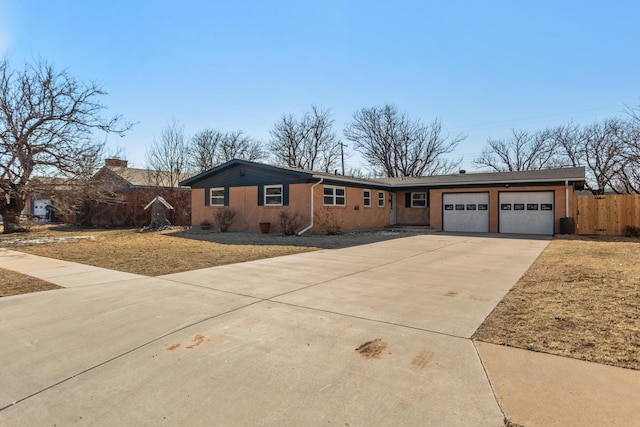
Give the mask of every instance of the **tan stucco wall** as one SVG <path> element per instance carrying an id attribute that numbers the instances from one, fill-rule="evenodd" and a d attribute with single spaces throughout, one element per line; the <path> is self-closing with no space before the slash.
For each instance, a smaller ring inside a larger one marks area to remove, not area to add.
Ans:
<path id="1" fill-rule="evenodd" d="M 568 216 L 573 210 L 574 192 L 572 187 L 569 188 L 569 214 L 565 210 L 565 186 L 530 186 L 526 187 L 494 187 L 465 189 L 430 190 L 430 227 L 436 230 L 442 230 L 442 193 L 473 193 L 480 192 L 489 193 L 489 232 L 495 233 L 499 232 L 499 211 L 498 196 L 500 192 L 550 191 L 554 191 L 554 232 L 558 233 L 560 229 L 560 218 Z"/>
<path id="2" fill-rule="evenodd" d="M 390 224 L 390 213 L 391 209 L 389 192 L 383 191 L 384 195 L 385 203 L 383 207 L 378 207 L 378 190 L 366 190 L 371 192 L 371 207 L 365 207 L 363 205 L 365 189 L 359 188 L 346 187 L 346 206 L 323 206 L 323 185 L 321 184 L 316 187 L 314 195 L 314 204 L 316 212 L 328 212 L 339 220 L 342 230 L 351 230 L 383 227 Z M 317 222 L 311 231 L 316 232 L 322 232 L 324 231 Z"/>
<path id="3" fill-rule="evenodd" d="M 557 234 L 560 229 L 560 218 L 568 216 L 565 210 L 565 186 L 529 186 L 527 187 L 493 187 L 466 189 L 430 190 L 430 208 L 406 208 L 404 204 L 404 192 L 397 193 L 396 221 L 401 225 L 429 225 L 436 230 L 442 230 L 442 193 L 460 193 L 489 192 L 489 232 L 499 232 L 498 193 L 505 191 L 555 191 L 555 202 L 554 209 L 555 222 L 554 229 Z M 290 184 L 289 189 L 289 206 L 257 206 L 257 186 L 243 187 L 230 187 L 229 206 L 238 210 L 238 217 L 231 230 L 259 230 L 259 222 L 270 222 L 272 231 L 279 232 L 279 215 L 282 210 L 287 210 L 292 213 L 300 213 L 303 218 L 301 229 L 309 225 L 311 207 L 310 202 L 311 184 Z M 314 208 L 322 217 L 322 212 L 329 212 L 338 222 L 342 230 L 366 229 L 386 226 L 390 224 L 390 193 L 385 191 L 385 207 L 378 207 L 378 190 L 371 190 L 371 207 L 363 207 L 363 188 L 346 187 L 346 206 L 323 206 L 323 184 L 318 184 L 314 191 Z M 215 211 L 221 208 L 204 206 L 204 189 L 192 189 L 192 225 L 197 226 L 205 219 L 213 222 Z M 574 191 L 569 188 L 569 212 L 573 212 Z M 320 233 L 324 231 L 316 220 L 315 225 L 310 231 Z"/>
<path id="4" fill-rule="evenodd" d="M 229 206 L 234 208 L 239 212 L 236 222 L 231 226 L 231 230 L 259 230 L 259 222 L 271 222 L 271 231 L 280 231 L 279 222 L 280 211 L 286 210 L 292 213 L 299 213 L 303 218 L 301 229 L 309 225 L 311 210 L 311 184 L 290 184 L 289 189 L 289 206 L 257 206 L 258 186 L 238 187 L 230 187 L 229 192 Z M 390 214 L 389 193 L 385 191 L 385 207 L 378 207 L 378 190 L 371 190 L 371 207 L 364 208 L 363 203 L 363 189 L 346 187 L 346 206 L 335 206 L 327 207 L 323 206 L 323 184 L 318 184 L 314 190 L 314 210 L 322 215 L 323 211 L 331 213 L 340 224 L 342 230 L 346 230 L 382 227 L 390 223 Z M 222 208 L 217 206 L 204 206 L 204 195 L 205 189 L 192 189 L 192 226 L 198 226 L 205 218 L 214 223 L 215 211 Z M 317 222 L 310 232 L 324 232 Z"/>
<path id="5" fill-rule="evenodd" d="M 310 195 L 309 190 L 311 184 L 291 184 L 289 188 L 289 206 L 258 206 L 258 186 L 234 187 L 229 188 L 229 207 L 238 210 L 237 220 L 231 226 L 230 230 L 259 230 L 259 222 L 271 222 L 271 231 L 279 231 L 279 215 L 282 210 L 287 210 L 293 213 L 298 212 L 305 217 L 304 224 L 307 225 L 310 211 L 309 206 Z M 205 189 L 192 189 L 192 225 L 197 226 L 205 219 L 209 220 L 213 225 L 215 212 L 224 207 L 218 206 L 204 206 Z"/>
<path id="6" fill-rule="evenodd" d="M 417 225 L 426 226 L 430 225 L 430 207 L 421 208 L 413 207 L 415 208 L 407 207 L 405 205 L 406 192 L 397 192 L 397 224 L 402 225 Z"/>

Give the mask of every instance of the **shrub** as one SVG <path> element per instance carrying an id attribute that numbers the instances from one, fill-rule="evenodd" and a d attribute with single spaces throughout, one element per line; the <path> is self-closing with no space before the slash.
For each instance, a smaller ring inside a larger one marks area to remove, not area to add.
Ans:
<path id="1" fill-rule="evenodd" d="M 221 232 L 225 232 L 229 230 L 230 226 L 235 222 L 237 215 L 237 210 L 234 208 L 225 207 L 216 211 L 215 216 L 214 214 L 214 219 L 219 228 Z"/>
<path id="2" fill-rule="evenodd" d="M 321 210 L 315 211 L 315 221 L 317 225 L 321 228 L 329 235 L 336 235 L 341 233 L 341 229 L 342 221 L 338 220 L 338 219 L 332 210 L 328 209 Z"/>
<path id="3" fill-rule="evenodd" d="M 279 214 L 279 220 L 281 232 L 286 236 L 295 235 L 297 229 L 299 229 L 304 218 L 301 214 L 297 212 L 293 213 L 287 210 L 282 210 Z"/>

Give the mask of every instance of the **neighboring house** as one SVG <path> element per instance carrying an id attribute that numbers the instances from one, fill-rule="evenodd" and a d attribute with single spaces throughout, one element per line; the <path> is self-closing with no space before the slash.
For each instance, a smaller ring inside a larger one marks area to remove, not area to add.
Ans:
<path id="1" fill-rule="evenodd" d="M 21 216 L 27 216 L 42 222 L 54 222 L 65 218 L 54 208 L 54 198 L 70 190 L 66 180 L 62 178 L 48 177 L 34 177 L 31 184 L 34 189 L 27 197 Z"/>
<path id="2" fill-rule="evenodd" d="M 233 160 L 183 181 L 179 185 L 191 187 L 192 205 L 192 225 L 198 225 L 205 219 L 211 221 L 216 210 L 226 206 L 236 208 L 239 217 L 230 229 L 258 231 L 260 222 L 269 222 L 277 231 L 280 212 L 286 210 L 306 216 L 305 231 L 323 232 L 323 221 L 329 218 L 340 224 L 342 230 L 374 228 L 392 225 L 410 225 L 429 226 L 436 230 L 456 232 L 477 232 L 543 234 L 551 235 L 559 232 L 561 219 L 573 210 L 574 190 L 584 188 L 585 168 L 565 168 L 534 171 L 494 173 L 476 173 L 423 177 L 366 179 L 279 167 L 241 160 Z"/>
<path id="3" fill-rule="evenodd" d="M 188 175 L 180 176 L 173 184 L 165 173 L 147 169 L 129 168 L 127 160 L 115 159 L 106 159 L 105 164 L 92 178 L 89 186 L 94 194 L 101 196 L 86 202 L 84 211 L 78 215 L 77 221 L 81 223 L 102 226 L 139 226 L 148 225 L 150 220 L 150 212 L 144 210 L 145 206 L 157 196 L 161 196 L 174 207 L 168 220 L 174 225 L 190 225 L 191 201 L 189 188 L 178 187 L 178 180 L 187 178 Z M 105 194 L 110 194 L 112 198 L 106 198 Z"/>

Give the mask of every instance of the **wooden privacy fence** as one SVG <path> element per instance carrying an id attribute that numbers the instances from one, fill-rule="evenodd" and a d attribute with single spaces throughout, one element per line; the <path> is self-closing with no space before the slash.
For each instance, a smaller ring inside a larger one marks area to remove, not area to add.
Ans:
<path id="1" fill-rule="evenodd" d="M 640 195 L 601 195 L 597 196 L 587 195 L 576 196 L 574 206 L 575 230 L 576 234 L 593 235 L 625 235 L 627 227 L 633 227 L 640 228 Z"/>

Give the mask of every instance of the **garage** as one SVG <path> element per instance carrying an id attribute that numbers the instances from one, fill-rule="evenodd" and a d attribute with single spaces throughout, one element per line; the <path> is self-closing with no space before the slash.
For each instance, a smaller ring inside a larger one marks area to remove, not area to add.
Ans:
<path id="1" fill-rule="evenodd" d="M 499 233 L 506 233 L 533 234 L 546 235 L 554 235 L 554 191 L 530 191 L 528 192 L 499 192 Z"/>
<path id="2" fill-rule="evenodd" d="M 443 193 L 443 230 L 454 232 L 489 232 L 489 192 L 482 192 L 480 193 Z"/>

